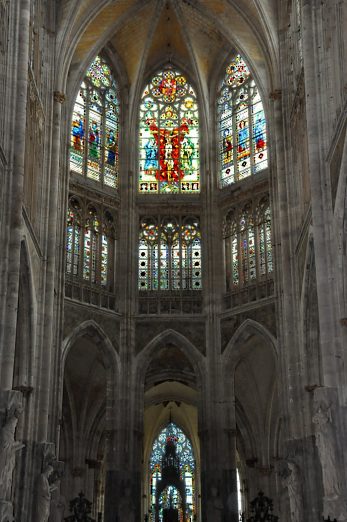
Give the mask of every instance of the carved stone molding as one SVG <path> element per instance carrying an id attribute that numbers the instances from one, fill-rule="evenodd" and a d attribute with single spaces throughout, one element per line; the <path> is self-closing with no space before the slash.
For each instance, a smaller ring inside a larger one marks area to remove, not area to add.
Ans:
<path id="1" fill-rule="evenodd" d="M 66 95 L 60 91 L 54 91 L 54 100 L 61 104 L 63 104 L 66 100 Z"/>

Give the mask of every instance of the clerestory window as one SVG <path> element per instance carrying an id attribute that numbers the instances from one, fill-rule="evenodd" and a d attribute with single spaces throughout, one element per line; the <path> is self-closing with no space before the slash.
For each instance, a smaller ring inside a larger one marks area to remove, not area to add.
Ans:
<path id="1" fill-rule="evenodd" d="M 119 94 L 118 87 L 109 66 L 102 57 L 98 56 L 92 62 L 80 87 L 74 106 L 71 128 L 70 159 L 70 170 L 87 178 L 108 187 L 117 188 L 118 184 L 119 158 Z"/>
<path id="2" fill-rule="evenodd" d="M 139 149 L 140 153 L 139 168 L 139 182 L 138 189 L 140 194 L 162 194 L 191 193 L 196 194 L 200 192 L 199 137 L 199 119 L 197 99 L 195 92 L 185 76 L 169 65 L 154 76 L 144 90 L 141 100 L 139 122 Z"/>
<path id="3" fill-rule="evenodd" d="M 267 146 L 267 135 L 265 115 L 261 98 L 257 85 L 247 65 L 242 57 L 238 53 L 228 64 L 225 71 L 225 75 L 221 83 L 218 94 L 218 120 L 220 171 L 219 184 L 222 188 L 263 170 L 268 167 Z"/>

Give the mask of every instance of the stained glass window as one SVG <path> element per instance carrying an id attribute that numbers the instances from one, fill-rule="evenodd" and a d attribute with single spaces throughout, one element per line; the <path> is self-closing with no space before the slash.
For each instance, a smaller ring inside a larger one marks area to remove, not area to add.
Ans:
<path id="1" fill-rule="evenodd" d="M 142 96 L 140 111 L 139 140 L 140 157 L 139 192 L 143 194 L 150 193 L 198 193 L 200 189 L 199 154 L 199 123 L 198 108 L 195 91 L 184 76 L 178 71 L 168 67 L 155 75 L 145 89 Z"/>
<path id="2" fill-rule="evenodd" d="M 159 503 L 159 521 L 163 522 L 163 510 L 170 505 L 178 510 L 179 514 L 179 521 L 184 522 L 190 518 L 192 520 L 196 511 L 195 496 L 195 462 L 193 450 L 191 442 L 180 428 L 175 423 L 170 422 L 159 434 L 155 440 L 152 449 L 149 466 L 150 477 L 151 521 L 156 521 L 155 512 L 157 489 L 157 485 L 162 477 L 162 461 L 165 451 L 165 447 L 168 441 L 173 442 L 176 448 L 176 453 L 179 458 L 180 468 L 180 479 L 184 481 L 186 498 L 186 513 L 182 513 L 181 499 L 178 489 L 170 485 L 164 489 L 160 496 Z"/>
<path id="3" fill-rule="evenodd" d="M 92 283 L 97 283 L 97 276 L 96 263 L 99 246 L 100 233 L 100 224 L 96 209 L 90 205 L 87 211 L 87 216 L 85 224 L 84 241 L 83 277 L 85 279 Z"/>
<path id="4" fill-rule="evenodd" d="M 251 283 L 268 277 L 273 271 L 271 234 L 271 212 L 268 198 L 264 197 L 258 202 L 250 202 L 239 208 L 235 208 L 231 209 L 226 218 L 224 226 L 226 281 L 227 291 L 231 291 L 238 288 Z"/>
<path id="5" fill-rule="evenodd" d="M 67 220 L 66 253 L 66 273 L 77 277 L 79 271 L 81 244 L 81 224 L 82 210 L 79 201 L 75 198 L 71 198 L 68 210 Z"/>
<path id="6" fill-rule="evenodd" d="M 100 285 L 111 290 L 113 283 L 114 257 L 115 225 L 113 213 L 107 209 L 103 209 L 91 203 L 86 202 L 72 195 L 69 201 L 67 220 L 66 245 L 66 275 L 94 285 Z"/>
<path id="7" fill-rule="evenodd" d="M 259 271 L 261 276 L 265 276 L 273 271 L 272 249 L 271 236 L 271 212 L 268 200 L 267 198 L 264 198 L 259 204 L 257 211 L 257 216 L 259 243 Z"/>
<path id="8" fill-rule="evenodd" d="M 201 239 L 199 221 L 196 217 L 185 217 L 181 219 L 169 216 L 161 218 L 148 217 L 141 220 L 140 226 L 139 249 L 139 290 L 200 290 L 202 286 L 201 271 Z"/>
<path id="9" fill-rule="evenodd" d="M 226 69 L 224 78 L 221 84 L 218 97 L 219 142 L 220 158 L 220 184 L 221 188 L 243 179 L 268 167 L 267 150 L 267 136 L 265 115 L 259 91 L 248 67 L 242 57 L 238 53 L 229 63 Z"/>
<path id="10" fill-rule="evenodd" d="M 117 188 L 118 183 L 119 156 L 118 152 L 119 130 L 119 94 L 117 85 L 112 75 L 110 68 L 103 58 L 97 56 L 91 64 L 81 85 L 75 102 L 72 119 L 70 153 L 70 170 L 109 187 Z"/>

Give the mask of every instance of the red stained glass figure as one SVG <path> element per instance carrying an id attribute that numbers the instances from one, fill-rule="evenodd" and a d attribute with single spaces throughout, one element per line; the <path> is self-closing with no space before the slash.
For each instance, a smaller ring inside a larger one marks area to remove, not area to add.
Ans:
<path id="1" fill-rule="evenodd" d="M 156 171 L 156 179 L 169 182 L 178 181 L 184 177 L 184 171 L 180 165 L 181 147 L 186 134 L 189 134 L 189 125 L 193 123 L 188 119 L 183 119 L 182 123 L 179 127 L 172 129 L 159 129 L 154 120 L 151 119 L 146 122 L 157 145 L 159 150 L 159 167 Z"/>

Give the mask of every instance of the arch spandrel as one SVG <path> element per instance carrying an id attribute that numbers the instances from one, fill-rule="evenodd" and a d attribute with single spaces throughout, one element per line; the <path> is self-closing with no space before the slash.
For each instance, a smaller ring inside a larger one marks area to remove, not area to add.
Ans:
<path id="1" fill-rule="evenodd" d="M 111 368 L 119 375 L 120 367 L 120 361 L 118 353 L 119 347 L 115 347 L 103 329 L 93 320 L 86 320 L 74 328 L 64 339 L 62 345 L 62 365 L 64 366 L 66 359 L 71 348 L 78 339 L 86 335 L 94 337 L 97 341 L 97 345 L 101 348 L 105 361 L 106 368 Z"/>
<path id="2" fill-rule="evenodd" d="M 154 337 L 143 349 L 137 356 L 136 361 L 137 359 L 137 382 L 144 383 L 146 373 L 151 361 L 157 350 L 165 344 L 170 342 L 179 347 L 192 366 L 196 376 L 198 387 L 201 387 L 201 385 L 204 373 L 205 361 L 203 356 L 190 340 L 180 333 L 171 329 L 167 329 Z"/>
<path id="3" fill-rule="evenodd" d="M 228 343 L 223 353 L 223 357 L 225 372 L 225 374 L 230 374 L 230 372 L 234 371 L 237 364 L 242 355 L 242 345 L 248 342 L 254 336 L 259 338 L 271 347 L 273 355 L 277 361 L 278 352 L 276 339 L 268 329 L 260 323 L 251 319 L 246 319 L 235 332 Z"/>

